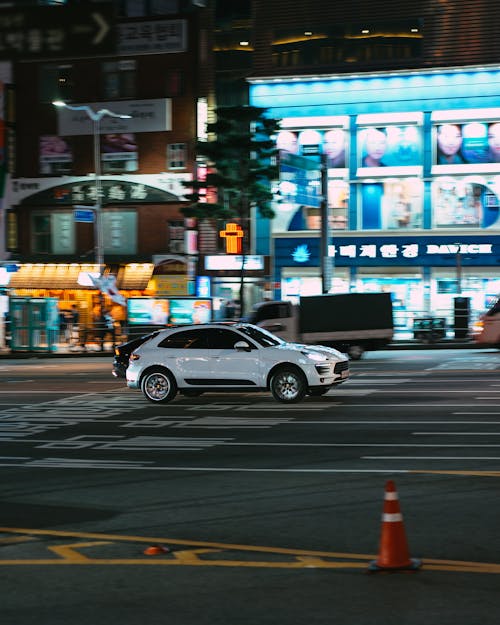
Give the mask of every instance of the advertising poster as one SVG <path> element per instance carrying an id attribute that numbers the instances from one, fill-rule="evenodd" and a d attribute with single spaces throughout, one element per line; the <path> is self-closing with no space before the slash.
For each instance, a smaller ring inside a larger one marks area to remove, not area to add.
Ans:
<path id="1" fill-rule="evenodd" d="M 166 325 L 168 322 L 169 308 L 169 304 L 168 300 L 143 297 L 141 298 L 129 298 L 127 301 L 127 320 L 130 325 Z"/>
<path id="2" fill-rule="evenodd" d="M 433 182 L 432 188 L 434 227 L 469 227 L 486 228 L 493 227 L 497 228 L 500 224 L 500 200 L 498 194 L 500 187 L 489 184 L 485 178 L 481 183 L 480 179 L 471 180 L 443 177 Z"/>
<path id="3" fill-rule="evenodd" d="M 101 136 L 101 155 L 103 172 L 112 172 L 123 171 L 130 172 L 138 170 L 138 156 L 136 140 L 134 133 L 119 134 L 113 133 L 111 134 L 105 134 Z"/>
<path id="4" fill-rule="evenodd" d="M 169 298 L 137 297 L 127 299 L 127 320 L 130 325 L 154 325 L 163 326 L 169 324 L 194 324 L 207 323 L 212 320 L 212 300 L 208 298 L 187 298 L 189 297 Z"/>
<path id="5" fill-rule="evenodd" d="M 39 163 L 40 173 L 45 175 L 56 174 L 71 174 L 73 157 L 69 143 L 64 139 L 56 135 L 41 135 L 39 143 Z"/>
<path id="6" fill-rule="evenodd" d="M 347 164 L 348 132 L 341 128 L 335 128 L 323 131 L 309 130 L 297 131 L 283 130 L 278 133 L 277 138 L 277 149 L 291 154 L 305 156 L 312 155 L 316 155 L 323 153 L 327 155 L 327 169 L 346 168 Z"/>
<path id="7" fill-rule="evenodd" d="M 401 126 L 369 127 L 359 128 L 357 134 L 357 143 L 359 159 L 358 166 L 364 168 L 417 166 L 422 164 L 422 137 L 420 127 L 415 125 Z"/>
<path id="8" fill-rule="evenodd" d="M 347 166 L 347 156 L 348 136 L 346 131 L 340 128 L 335 128 L 325 132 L 323 138 L 323 152 L 327 157 L 327 169 L 346 168 Z"/>
<path id="9" fill-rule="evenodd" d="M 463 123 L 446 123 L 438 125 L 434 128 L 435 142 L 434 158 L 437 165 L 474 164 L 486 163 L 491 164 L 500 163 L 500 121 L 484 122 L 475 121 Z"/>

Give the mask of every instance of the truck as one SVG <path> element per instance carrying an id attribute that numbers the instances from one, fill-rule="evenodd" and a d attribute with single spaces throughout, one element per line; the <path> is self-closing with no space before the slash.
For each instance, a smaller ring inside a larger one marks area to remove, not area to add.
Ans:
<path id="1" fill-rule="evenodd" d="M 326 294 L 300 297 L 298 303 L 287 301 L 266 301 L 256 304 L 248 317 L 248 321 L 269 331 L 287 341 L 308 344 L 318 344 L 333 347 L 349 355 L 352 360 L 359 360 L 365 351 L 380 349 L 389 344 L 393 339 L 394 327 L 391 293 L 378 292 L 376 293 L 356 293 Z"/>
<path id="2" fill-rule="evenodd" d="M 479 318 L 479 320 L 474 323 L 472 329 L 472 335 L 475 342 L 479 345 L 490 346 L 495 347 L 500 349 L 500 298 L 498 298 L 488 311 Z"/>

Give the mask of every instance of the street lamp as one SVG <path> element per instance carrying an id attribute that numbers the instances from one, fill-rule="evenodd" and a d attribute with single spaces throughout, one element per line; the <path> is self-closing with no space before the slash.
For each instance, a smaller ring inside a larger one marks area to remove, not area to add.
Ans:
<path id="1" fill-rule="evenodd" d="M 81 111 L 85 112 L 92 122 L 95 177 L 95 197 L 94 206 L 91 208 L 94 212 L 94 242 L 96 262 L 99 269 L 99 277 L 103 275 L 104 257 L 103 233 L 102 224 L 101 179 L 100 138 L 100 122 L 102 118 L 106 116 L 123 119 L 130 119 L 132 115 L 121 114 L 115 113 L 107 109 L 101 109 L 95 112 L 89 105 L 70 105 L 61 100 L 52 101 L 53 105 L 60 108 L 65 108 L 72 111 Z"/>

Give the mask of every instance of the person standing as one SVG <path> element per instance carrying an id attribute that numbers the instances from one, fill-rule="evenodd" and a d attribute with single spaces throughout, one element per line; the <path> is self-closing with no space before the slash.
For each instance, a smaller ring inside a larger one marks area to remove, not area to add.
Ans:
<path id="1" fill-rule="evenodd" d="M 69 344 L 73 346 L 78 344 L 79 340 L 79 311 L 77 305 L 73 304 L 70 311 L 68 316 L 69 320 L 68 327 L 69 325 Z"/>

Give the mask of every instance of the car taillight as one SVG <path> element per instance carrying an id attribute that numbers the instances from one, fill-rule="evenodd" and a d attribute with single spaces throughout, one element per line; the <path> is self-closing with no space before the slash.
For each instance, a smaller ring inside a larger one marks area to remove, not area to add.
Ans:
<path id="1" fill-rule="evenodd" d="M 141 357 L 138 354 L 132 353 L 130 356 L 129 360 L 132 361 L 138 360 Z"/>
<path id="2" fill-rule="evenodd" d="M 474 335 L 482 334 L 481 333 L 484 328 L 484 322 L 481 320 L 476 320 L 472 325 L 471 330 Z"/>

